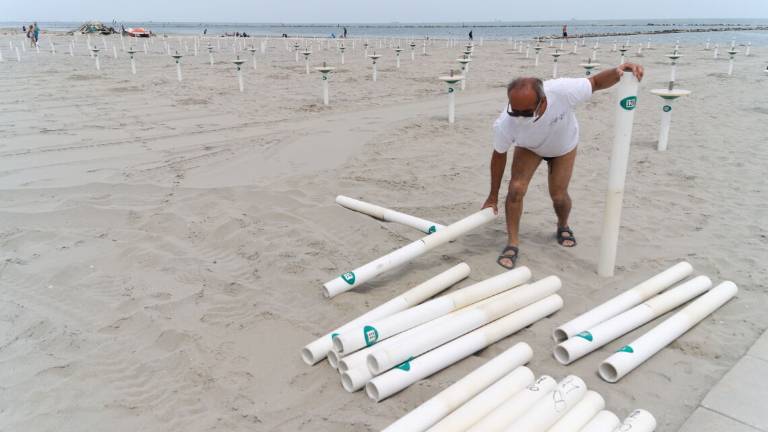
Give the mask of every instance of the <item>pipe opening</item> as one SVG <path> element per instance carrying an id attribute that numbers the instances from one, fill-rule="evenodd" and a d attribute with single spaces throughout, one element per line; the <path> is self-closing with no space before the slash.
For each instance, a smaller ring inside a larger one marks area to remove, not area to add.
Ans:
<path id="1" fill-rule="evenodd" d="M 332 368 L 337 369 L 339 365 L 339 363 L 341 359 L 340 355 L 333 350 L 332 350 L 330 351 L 329 351 L 327 356 L 330 364 Z"/>
<path id="2" fill-rule="evenodd" d="M 372 354 L 367 356 L 366 363 L 368 368 L 372 373 L 372 374 L 376 375 L 380 373 L 380 366 L 378 361 L 375 356 L 375 354 Z"/>
<path id="3" fill-rule="evenodd" d="M 601 377 L 605 380 L 609 382 L 614 383 L 618 380 L 618 372 L 614 366 L 608 363 L 603 362 L 599 367 L 599 373 Z"/>
<path id="4" fill-rule="evenodd" d="M 554 355 L 555 357 L 560 363 L 565 365 L 570 363 L 570 356 L 568 350 L 561 346 L 556 346 L 554 350 Z"/>
<path id="5" fill-rule="evenodd" d="M 349 392 L 353 392 L 355 391 L 354 386 L 352 379 L 348 373 L 342 373 L 341 377 L 342 381 L 342 384 L 345 390 Z"/>
<path id="6" fill-rule="evenodd" d="M 554 339 L 556 343 L 560 343 L 568 339 L 568 337 L 567 333 L 563 330 L 558 328 L 553 331 L 553 339 Z"/>
<path id="7" fill-rule="evenodd" d="M 379 391 L 376 387 L 374 383 L 370 382 L 366 384 L 365 389 L 366 393 L 370 399 L 371 399 L 377 402 L 379 401 Z"/>
<path id="8" fill-rule="evenodd" d="M 306 364 L 311 365 L 315 364 L 316 362 L 312 353 L 309 349 L 305 348 L 303 348 L 301 354 L 303 360 Z"/>
<path id="9" fill-rule="evenodd" d="M 332 338 L 332 342 L 335 350 L 339 353 L 343 353 L 344 351 L 343 342 L 342 342 L 340 337 L 335 336 Z"/>
<path id="10" fill-rule="evenodd" d="M 326 298 L 331 298 L 331 295 L 329 289 L 324 285 L 322 289 L 323 296 Z"/>

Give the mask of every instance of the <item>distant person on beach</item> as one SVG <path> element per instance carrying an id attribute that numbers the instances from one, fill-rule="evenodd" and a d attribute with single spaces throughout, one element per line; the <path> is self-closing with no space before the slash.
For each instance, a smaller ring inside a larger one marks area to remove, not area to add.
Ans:
<path id="1" fill-rule="evenodd" d="M 568 38 L 567 29 L 567 25 L 564 25 L 562 29 L 562 33 L 563 37 L 566 41 L 567 43 Z"/>
<path id="2" fill-rule="evenodd" d="M 468 36 L 470 41 L 473 41 L 473 32 L 474 31 L 470 30 Z"/>
<path id="3" fill-rule="evenodd" d="M 33 35 L 34 41 L 33 46 L 37 46 L 39 40 L 39 36 L 40 30 L 38 23 L 35 22 L 34 25 Z"/>
<path id="4" fill-rule="evenodd" d="M 22 29 L 22 31 L 25 33 L 27 33 L 26 25 L 25 27 L 23 24 Z"/>
<path id="5" fill-rule="evenodd" d="M 347 29 L 345 26 L 343 29 L 343 38 L 346 39 L 347 37 Z"/>
<path id="6" fill-rule="evenodd" d="M 205 28 L 203 32 L 203 35 L 207 35 L 207 28 Z"/>
<path id="7" fill-rule="evenodd" d="M 625 71 L 633 73 L 639 80 L 643 78 L 643 66 L 631 63 L 625 63 L 615 68 L 609 69 L 587 78 L 562 78 L 543 81 L 537 78 L 525 77 L 514 79 L 507 87 L 508 103 L 494 123 L 494 141 L 490 166 L 491 178 L 490 194 L 481 208 L 491 208 L 498 214 L 498 194 L 506 166 L 508 150 L 514 146 L 510 180 L 505 205 L 507 232 L 507 244 L 497 259 L 498 264 L 508 269 L 515 267 L 519 253 L 519 228 L 523 207 L 523 200 L 532 177 L 543 159 L 548 165 L 548 189 L 557 218 L 556 239 L 561 246 L 568 247 L 576 246 L 576 239 L 568 223 L 571 205 L 568 187 L 573 170 L 579 137 L 579 128 L 574 112 L 578 105 L 589 100 L 594 92 L 609 88 L 616 84 Z"/>

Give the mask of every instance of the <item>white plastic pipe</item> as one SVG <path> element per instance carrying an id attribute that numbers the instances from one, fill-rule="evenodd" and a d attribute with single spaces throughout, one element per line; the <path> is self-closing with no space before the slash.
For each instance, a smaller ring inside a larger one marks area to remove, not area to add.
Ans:
<path id="1" fill-rule="evenodd" d="M 587 390 L 586 385 L 582 379 L 574 375 L 570 375 L 559 382 L 555 390 L 538 401 L 521 417 L 509 426 L 505 430 L 509 432 L 545 432 L 562 417 L 583 398 Z"/>
<path id="2" fill-rule="evenodd" d="M 322 84 L 323 102 L 325 106 L 329 105 L 329 88 L 328 79 L 327 75 L 323 74 L 322 77 Z"/>
<path id="3" fill-rule="evenodd" d="M 554 78 L 552 79 L 557 78 L 558 66 L 557 58 L 555 58 L 553 64 L 553 72 L 552 76 Z"/>
<path id="4" fill-rule="evenodd" d="M 733 72 L 734 63 L 734 59 L 733 55 L 731 55 L 729 61 L 728 75 L 731 76 Z"/>
<path id="5" fill-rule="evenodd" d="M 565 432 L 578 431 L 583 427 L 601 410 L 605 407 L 605 400 L 600 394 L 592 390 L 588 390 L 580 401 L 575 405 L 551 427 L 546 432 Z"/>
<path id="6" fill-rule="evenodd" d="M 495 295 L 519 285 L 529 280 L 532 272 L 524 266 L 506 272 L 421 304 L 384 318 L 369 322 L 348 331 L 342 332 L 333 338 L 334 349 L 340 353 L 351 353 L 367 346 L 371 346 L 392 336 L 430 321 Z M 467 266 L 467 276 L 469 271 Z"/>
<path id="7" fill-rule="evenodd" d="M 492 220 L 496 217 L 492 209 L 487 208 L 464 218 L 435 233 L 419 239 L 384 256 L 333 279 L 325 283 L 323 287 L 323 294 L 329 298 L 352 289 L 364 283 L 389 270 L 406 263 L 443 244 L 447 243 L 472 230 Z"/>
<path id="8" fill-rule="evenodd" d="M 550 315 L 560 309 L 564 303 L 559 295 L 552 295 L 456 339 L 383 374 L 372 379 L 365 387 L 367 395 L 373 400 L 378 402 L 398 392 L 419 380 L 425 378 L 478 351 Z"/>
<path id="9" fill-rule="evenodd" d="M 428 430 L 428 432 L 463 432 L 476 423 L 508 399 L 534 382 L 534 374 L 530 369 L 524 366 L 520 366 L 465 403 Z"/>
<path id="10" fill-rule="evenodd" d="M 180 61 L 176 63 L 177 69 L 177 79 L 180 83 L 182 80 L 182 74 Z"/>
<path id="11" fill-rule="evenodd" d="M 672 310 L 707 291 L 712 285 L 711 280 L 705 276 L 699 276 L 656 296 L 633 308 L 580 333 L 556 346 L 554 350 L 554 356 L 561 364 L 569 364 L 574 361 L 654 319 Z"/>
<path id="12" fill-rule="evenodd" d="M 448 118 L 449 124 L 455 123 L 455 90 L 452 84 L 449 84 L 448 89 L 449 99 Z M 464 80 L 462 80 L 462 87 L 464 84 Z"/>
<path id="13" fill-rule="evenodd" d="M 558 327 L 553 332 L 553 339 L 559 343 L 573 336 L 623 312 L 643 302 L 691 274 L 694 270 L 688 262 L 681 262 L 650 278 L 617 296 L 586 312 Z"/>
<path id="14" fill-rule="evenodd" d="M 411 358 L 415 357 L 471 331 L 544 298 L 558 291 L 561 286 L 561 280 L 555 276 L 550 276 L 531 284 L 519 287 L 502 293 L 485 300 L 482 305 L 464 310 L 456 311 L 449 315 L 450 319 L 444 320 L 435 324 L 427 324 L 421 327 L 406 340 L 400 343 L 377 347 L 368 356 L 366 361 L 371 372 L 375 375 L 380 374 Z"/>
<path id="15" fill-rule="evenodd" d="M 531 407 L 542 398 L 552 392 L 558 384 L 551 376 L 544 375 L 539 378 L 535 382 L 513 396 L 497 407 L 485 417 L 470 428 L 467 432 L 499 432 L 503 431 L 513 422 L 520 417 Z"/>
<path id="16" fill-rule="evenodd" d="M 132 55 L 131 58 L 131 71 L 134 76 L 136 73 L 136 69 L 135 60 Z"/>
<path id="17" fill-rule="evenodd" d="M 466 276 L 470 270 L 468 264 L 461 263 L 410 289 L 404 293 L 360 316 L 309 344 L 302 349 L 302 357 L 307 364 L 311 365 L 315 364 L 327 356 L 333 345 L 332 340 L 333 335 L 357 326 L 365 322 L 375 320 L 401 311 L 418 304 L 444 290 L 452 284 Z"/>
<path id="18" fill-rule="evenodd" d="M 373 73 L 372 79 L 375 83 L 377 80 L 377 68 L 375 60 L 372 65 L 373 69 L 372 73 Z"/>
<path id="19" fill-rule="evenodd" d="M 610 162 L 609 173 L 609 184 L 607 192 L 598 266 L 598 275 L 605 277 L 612 277 L 614 272 L 619 233 L 624 187 L 629 155 L 635 107 L 637 103 L 637 96 L 639 83 L 632 73 L 623 73 L 617 88 L 617 102 L 615 108 L 614 140 Z"/>
<path id="20" fill-rule="evenodd" d="M 384 429 L 382 432 L 423 432 L 470 399 L 500 379 L 505 375 L 526 363 L 532 358 L 532 350 L 528 344 L 522 342 L 514 345 L 445 389 Z"/>
<path id="21" fill-rule="evenodd" d="M 114 59 L 117 59 L 118 57 L 117 50 L 115 45 L 112 46 L 113 51 L 113 55 Z"/>
<path id="22" fill-rule="evenodd" d="M 672 103 L 674 99 L 664 99 L 664 104 L 662 107 L 661 122 L 659 138 L 657 148 L 658 151 L 666 151 L 668 146 L 669 134 L 671 124 L 672 108 Z"/>
<path id="23" fill-rule="evenodd" d="M 579 432 L 615 432 L 621 423 L 620 419 L 615 414 L 610 411 L 602 410 L 595 415 L 584 427 L 579 430 Z"/>
<path id="24" fill-rule="evenodd" d="M 100 71 L 100 62 L 98 53 L 95 53 L 95 62 L 96 70 L 99 71 Z"/>
<path id="25" fill-rule="evenodd" d="M 380 220 L 402 224 L 419 230 L 425 233 L 430 234 L 444 228 L 444 226 L 427 220 L 376 205 L 351 198 L 343 195 L 336 196 L 336 203 L 351 210 L 366 214 Z"/>
<path id="26" fill-rule="evenodd" d="M 617 352 L 601 363 L 598 370 L 600 376 L 606 381 L 615 383 L 666 346 L 681 336 L 736 295 L 738 288 L 733 282 L 725 281 L 697 299 L 671 317 L 629 344 L 624 346 Z"/>
<path id="27" fill-rule="evenodd" d="M 622 422 L 617 431 L 622 432 L 626 431 L 639 432 L 653 432 L 657 426 L 657 422 L 652 414 L 645 410 L 640 409 L 636 409 Z"/>
<path id="28" fill-rule="evenodd" d="M 239 90 L 241 93 L 244 92 L 244 87 L 243 76 L 241 68 L 238 66 L 237 70 L 238 82 L 239 86 Z"/>

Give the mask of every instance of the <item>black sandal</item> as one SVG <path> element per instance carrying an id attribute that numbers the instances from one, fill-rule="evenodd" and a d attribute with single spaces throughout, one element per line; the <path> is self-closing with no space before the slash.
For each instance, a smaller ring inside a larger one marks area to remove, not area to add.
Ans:
<path id="1" fill-rule="evenodd" d="M 560 245 L 564 247 L 574 247 L 577 243 L 573 231 L 568 227 L 557 227 L 557 240 Z M 568 246 L 563 244 L 567 240 L 571 241 L 574 243 Z M 570 236 L 567 237 L 562 234 L 567 232 Z"/>
<path id="2" fill-rule="evenodd" d="M 509 270 L 511 270 L 515 268 L 517 258 L 519 252 L 518 247 L 514 246 L 508 246 L 503 249 L 497 260 L 497 264 Z M 512 265 L 513 266 L 509 267 L 501 263 L 501 259 L 507 259 L 512 261 Z M 515 255 L 508 254 L 509 251 L 513 251 Z"/>

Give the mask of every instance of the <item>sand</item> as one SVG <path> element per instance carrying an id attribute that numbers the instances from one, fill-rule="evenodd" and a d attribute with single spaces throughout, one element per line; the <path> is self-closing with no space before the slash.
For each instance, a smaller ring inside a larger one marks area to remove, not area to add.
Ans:
<path id="1" fill-rule="evenodd" d="M 613 125 L 611 90 L 598 93 L 578 111 L 582 138 L 570 190 L 574 203 L 571 223 L 580 245 L 565 250 L 554 241 L 555 221 L 546 187 L 546 168 L 540 167 L 525 199 L 520 260 L 538 278 L 553 274 L 562 278 L 565 307 L 560 312 L 377 404 L 342 389 L 338 374 L 323 363 L 311 368 L 302 362 L 298 351 L 309 341 L 450 266 L 465 260 L 473 272 L 459 287 L 500 273 L 494 259 L 506 241 L 503 217 L 356 290 L 329 300 L 320 295 L 322 282 L 418 238 L 421 233 L 345 210 L 334 203 L 336 194 L 346 194 L 446 224 L 479 209 L 488 192 L 491 125 L 505 102 L 505 82 L 518 75 L 550 76 L 552 58 L 544 54 L 538 69 L 505 42 L 487 42 L 477 47 L 466 91 L 457 93 L 457 124 L 448 127 L 446 87 L 436 78 L 454 67 L 460 50 L 437 40 L 425 57 L 404 52 L 397 72 L 392 49 L 380 49 L 379 82 L 371 83 L 371 68 L 359 45 L 346 51 L 343 67 L 333 51 L 314 48 L 313 67 L 324 59 L 338 68 L 330 80 L 331 107 L 322 107 L 320 74 L 307 76 L 280 39 L 274 40 L 254 71 L 245 64 L 245 93 L 238 93 L 231 47 L 217 50 L 213 68 L 204 52 L 183 57 L 184 82 L 176 83 L 175 65 L 157 40 L 150 55 L 137 54 L 138 75 L 132 77 L 127 55 L 102 51 L 100 73 L 80 42 L 74 58 L 65 53 L 69 37 L 56 35 L 57 55 L 50 55 L 46 38 L 39 55 L 28 49 L 18 64 L 8 51 L 9 34 L 1 35 L 0 120 L 0 430 L 225 431 L 368 431 L 382 428 L 507 347 L 524 340 L 534 348 L 533 371 L 559 378 L 575 372 L 606 398 L 608 407 L 621 417 L 641 406 L 657 416 L 660 431 L 676 431 L 711 388 L 768 326 L 765 271 L 768 212 L 764 176 L 768 164 L 765 47 L 752 46 L 752 57 L 737 56 L 734 77 L 726 77 L 727 59 L 714 60 L 701 46 L 683 46 L 677 84 L 694 94 L 676 103 L 668 153 L 655 151 L 662 102 L 648 90 L 665 86 L 669 75 L 665 45 L 628 57 L 647 67 L 636 114 L 615 278 L 597 277 L 596 265 Z M 739 296 L 620 382 L 608 385 L 596 376 L 597 363 L 652 324 L 565 368 L 552 359 L 551 329 L 613 295 L 683 259 L 717 283 L 728 278 L 740 286 Z M 580 64 L 592 51 L 581 47 L 579 53 L 560 56 L 560 75 L 584 76 Z M 619 60 L 604 41 L 597 60 L 604 64 Z"/>

